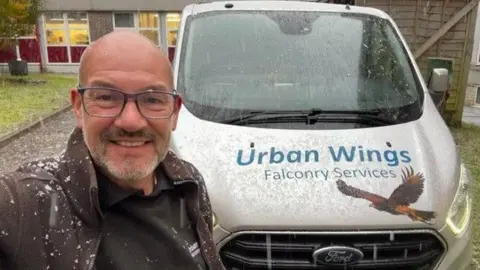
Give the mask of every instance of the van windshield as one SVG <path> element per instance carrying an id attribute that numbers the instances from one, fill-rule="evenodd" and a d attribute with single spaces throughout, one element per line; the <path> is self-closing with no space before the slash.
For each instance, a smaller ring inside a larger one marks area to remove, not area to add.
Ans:
<path id="1" fill-rule="evenodd" d="M 187 19 L 181 49 L 177 88 L 183 96 L 186 108 L 197 117 L 205 120 L 218 122 L 235 115 L 256 111 L 293 111 L 315 109 L 330 110 L 367 111 L 376 110 L 401 111 L 404 118 L 400 121 L 410 121 L 420 116 L 423 99 L 423 92 L 402 44 L 392 25 L 387 20 L 367 15 L 306 11 L 235 11 L 223 12 L 215 11 L 191 16 Z"/>

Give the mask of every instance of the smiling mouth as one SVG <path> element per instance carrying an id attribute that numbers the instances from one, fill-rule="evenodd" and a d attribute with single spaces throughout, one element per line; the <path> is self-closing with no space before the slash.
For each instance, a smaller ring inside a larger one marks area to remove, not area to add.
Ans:
<path id="1" fill-rule="evenodd" d="M 122 146 L 127 147 L 136 147 L 144 145 L 148 143 L 150 143 L 150 141 L 110 141 L 111 143 Z"/>

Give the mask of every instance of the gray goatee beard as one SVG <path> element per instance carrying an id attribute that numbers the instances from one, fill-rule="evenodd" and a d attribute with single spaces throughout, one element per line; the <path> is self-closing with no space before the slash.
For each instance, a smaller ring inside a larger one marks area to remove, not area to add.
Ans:
<path id="1" fill-rule="evenodd" d="M 96 165 L 100 167 L 105 173 L 119 181 L 127 183 L 134 183 L 144 179 L 154 172 L 156 168 L 163 160 L 167 154 L 170 140 L 170 136 L 167 137 L 164 144 L 159 144 L 162 140 L 157 136 L 151 132 L 145 131 L 127 132 L 121 129 L 115 129 L 113 130 L 107 130 L 100 135 L 100 143 L 96 148 L 90 147 L 87 136 L 83 132 L 83 138 Z M 125 158 L 120 164 L 116 164 L 107 157 L 107 144 L 112 140 L 121 137 L 127 137 L 144 138 L 155 144 L 155 153 L 150 161 L 140 162 L 137 158 L 129 157 Z"/>

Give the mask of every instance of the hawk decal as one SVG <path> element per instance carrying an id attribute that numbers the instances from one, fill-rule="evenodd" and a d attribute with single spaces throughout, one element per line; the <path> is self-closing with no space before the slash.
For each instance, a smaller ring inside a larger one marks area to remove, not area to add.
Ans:
<path id="1" fill-rule="evenodd" d="M 422 173 L 415 173 L 411 166 L 410 169 L 402 170 L 402 184 L 397 187 L 388 198 L 362 190 L 346 184 L 342 179 L 337 180 L 337 188 L 344 194 L 351 197 L 364 199 L 371 202 L 370 206 L 380 211 L 384 211 L 394 215 L 406 215 L 414 221 L 420 221 L 431 225 L 430 220 L 436 218 L 437 214 L 436 212 L 420 210 L 410 208 L 410 204 L 415 203 L 419 198 L 423 192 L 425 179 Z"/>

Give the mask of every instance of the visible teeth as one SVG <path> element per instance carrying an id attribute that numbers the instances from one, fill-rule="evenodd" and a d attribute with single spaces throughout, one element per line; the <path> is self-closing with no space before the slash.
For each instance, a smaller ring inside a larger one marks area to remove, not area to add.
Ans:
<path id="1" fill-rule="evenodd" d="M 139 146 L 144 144 L 147 142 L 139 141 L 141 142 L 125 141 L 116 141 L 115 143 L 123 146 L 132 147 Z"/>

